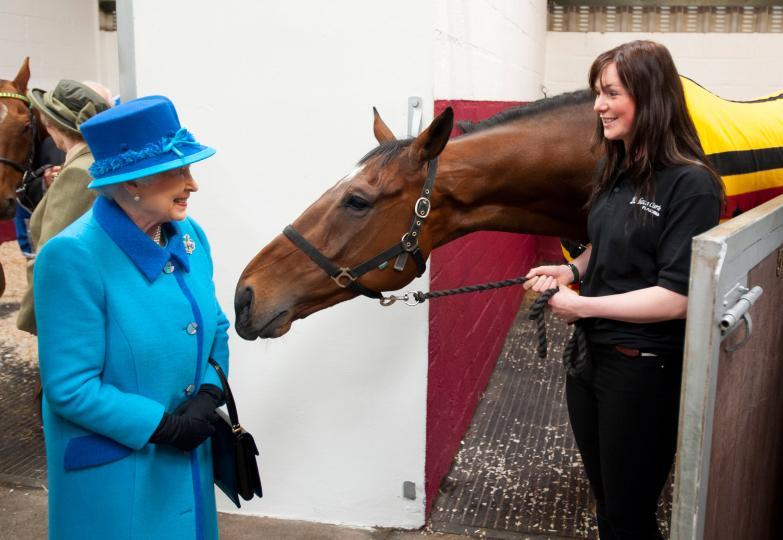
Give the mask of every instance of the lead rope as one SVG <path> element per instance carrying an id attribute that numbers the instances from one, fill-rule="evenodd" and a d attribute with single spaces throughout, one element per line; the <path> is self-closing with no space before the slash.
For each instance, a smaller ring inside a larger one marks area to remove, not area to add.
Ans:
<path id="1" fill-rule="evenodd" d="M 430 299 L 465 293 L 478 292 L 520 284 L 528 280 L 524 275 L 516 278 L 487 283 L 437 291 L 423 292 L 409 292 L 402 296 L 391 295 L 382 299 L 381 303 L 385 306 L 393 304 L 397 300 L 403 300 L 408 305 L 416 305 Z M 574 331 L 564 349 L 562 361 L 569 375 L 577 376 L 584 371 L 589 362 L 589 351 L 584 328 L 579 320 L 574 323 Z M 528 319 L 536 322 L 536 331 L 538 343 L 537 353 L 540 358 L 547 358 L 548 341 L 546 335 L 546 326 L 544 314 L 544 309 L 551 297 L 558 292 L 559 288 L 554 288 L 544 291 L 532 304 L 528 313 Z"/>
<path id="2" fill-rule="evenodd" d="M 582 373 L 589 362 L 589 351 L 585 332 L 580 320 L 573 323 L 574 331 L 564 349 L 563 354 L 563 364 L 570 376 L 576 376 Z M 546 332 L 544 309 L 551 297 L 558 292 L 559 288 L 553 288 L 545 291 L 534 301 L 529 311 L 528 319 L 536 322 L 536 329 L 538 341 L 538 347 L 537 351 L 540 358 L 546 358 L 548 346 Z"/>

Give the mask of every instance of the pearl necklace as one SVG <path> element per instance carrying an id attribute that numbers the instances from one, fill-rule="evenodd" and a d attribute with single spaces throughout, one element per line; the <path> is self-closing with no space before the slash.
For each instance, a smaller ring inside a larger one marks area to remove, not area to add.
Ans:
<path id="1" fill-rule="evenodd" d="M 160 246 L 161 245 L 161 241 L 162 227 L 158 225 L 152 238 L 155 243 Z"/>

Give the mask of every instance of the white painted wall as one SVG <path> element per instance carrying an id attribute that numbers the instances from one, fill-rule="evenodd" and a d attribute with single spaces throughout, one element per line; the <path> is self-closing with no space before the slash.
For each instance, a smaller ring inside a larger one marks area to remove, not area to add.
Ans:
<path id="1" fill-rule="evenodd" d="M 0 78 L 13 79 L 26 55 L 30 57 L 31 87 L 52 89 L 60 79 L 67 78 L 77 80 L 96 80 L 108 86 L 113 92 L 117 92 L 117 77 L 116 44 L 114 59 L 110 50 L 105 50 L 107 38 L 99 38 L 98 7 L 96 0 L 0 0 Z"/>
<path id="2" fill-rule="evenodd" d="M 424 98 L 427 124 L 432 118 L 432 5 L 413 0 L 385 3 L 345 0 L 338 2 L 244 0 L 218 4 L 210 0 L 134 0 L 137 95 L 161 93 L 173 98 L 184 124 L 202 141 L 218 148 L 217 156 L 193 168 L 202 189 L 193 200 L 192 215 L 204 225 L 212 244 L 219 300 L 233 323 L 233 287 L 248 261 L 313 201 L 348 172 L 362 155 L 377 144 L 371 133 L 372 106 L 376 105 L 392 129 L 401 136 L 406 130 L 408 95 Z M 418 527 L 424 523 L 423 493 L 427 352 L 427 307 L 384 309 L 368 299 L 357 299 L 295 323 L 289 334 L 278 340 L 248 343 L 232 332 L 230 381 L 239 404 L 243 424 L 260 443 L 264 499 L 244 503 L 240 512 L 344 524 Z M 402 498 L 403 481 L 416 483 L 417 500 Z M 220 510 L 237 510 L 220 494 Z M 414 286 L 426 288 L 427 278 Z"/>
<path id="3" fill-rule="evenodd" d="M 539 97 L 544 77 L 544 54 L 547 8 L 545 0 L 514 1 L 510 0 L 438 0 L 435 22 L 436 49 L 433 66 L 436 98 L 475 100 L 526 101 Z"/>
<path id="4" fill-rule="evenodd" d="M 237 0 L 217 6 L 211 0 L 133 0 L 136 87 L 139 95 L 162 93 L 174 99 L 183 122 L 202 142 L 216 146 L 219 154 L 193 169 L 202 189 L 194 199 L 192 214 L 203 224 L 212 242 L 219 299 L 233 322 L 233 289 L 246 262 L 324 191 L 346 174 L 363 154 L 376 145 L 371 130 L 371 108 L 375 104 L 394 132 L 403 137 L 407 127 L 407 97 L 423 97 L 425 126 L 430 122 L 433 98 L 518 99 L 535 91 L 542 79 L 545 1 L 517 5 L 513 0 L 473 2 L 447 0 L 380 2 L 357 0 L 322 2 L 299 0 L 284 2 Z M 261 469 L 266 497 L 244 504 L 240 512 L 366 526 L 420 527 L 425 522 L 423 497 L 427 374 L 427 307 L 382 309 L 367 299 L 356 299 L 295 323 L 289 334 L 278 340 L 248 343 L 231 334 L 231 382 L 239 403 L 243 422 L 261 445 Z M 403 481 L 416 483 L 417 500 L 402 498 Z M 220 510 L 236 511 L 220 494 Z M 427 274 L 410 288 L 427 289 Z M 499 40 L 494 24 L 513 35 Z M 535 31 L 515 19 L 535 21 Z M 454 10 L 462 15 L 458 20 L 445 19 Z M 536 46 L 536 54 L 518 52 Z"/>
<path id="5" fill-rule="evenodd" d="M 548 32 L 546 36 L 546 85 L 551 95 L 587 87 L 587 75 L 590 65 L 597 55 L 622 43 L 636 39 L 649 39 L 657 41 L 668 47 L 681 74 L 687 76 L 712 92 L 727 99 L 742 100 L 751 99 L 772 93 L 783 88 L 783 34 L 718 34 L 664 33 L 647 34 L 631 33 L 584 33 Z"/>
<path id="6" fill-rule="evenodd" d="M 119 95 L 119 81 L 118 48 L 117 35 L 117 31 L 99 31 L 97 35 L 98 45 L 96 52 L 97 56 L 97 71 L 96 80 L 108 87 L 111 91 L 113 96 Z"/>

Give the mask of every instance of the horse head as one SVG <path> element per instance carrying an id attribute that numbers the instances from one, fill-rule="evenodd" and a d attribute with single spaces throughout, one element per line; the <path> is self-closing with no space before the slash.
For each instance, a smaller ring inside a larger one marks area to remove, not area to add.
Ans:
<path id="1" fill-rule="evenodd" d="M 29 57 L 25 59 L 14 80 L 0 80 L 0 219 L 9 219 L 13 217 L 15 210 L 16 189 L 20 186 L 35 144 L 34 137 L 33 115 L 27 102 L 17 96 L 25 96 L 30 76 Z"/>
<path id="2" fill-rule="evenodd" d="M 373 130 L 379 145 L 363 157 L 352 171 L 304 211 L 283 234 L 277 236 L 254 257 L 244 270 L 237 285 L 235 303 L 237 332 L 245 339 L 278 337 L 286 333 L 294 321 L 360 294 L 399 289 L 421 273 L 420 263 L 427 258 L 432 248 L 432 238 L 428 231 L 438 211 L 435 207 L 429 220 L 419 218 L 414 241 L 418 248 L 416 257 L 390 254 L 388 259 L 380 259 L 406 242 L 402 239 L 417 220 L 413 211 L 426 215 L 419 201 L 428 172 L 447 143 L 453 122 L 453 111 L 449 108 L 433 120 L 430 126 L 417 137 L 398 141 L 374 109 Z M 358 267 L 365 267 L 362 271 L 351 273 Z"/>

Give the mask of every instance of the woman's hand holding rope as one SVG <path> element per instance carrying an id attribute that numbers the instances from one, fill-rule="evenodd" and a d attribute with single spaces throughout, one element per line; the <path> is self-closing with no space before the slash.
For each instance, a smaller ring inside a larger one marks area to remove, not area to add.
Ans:
<path id="1" fill-rule="evenodd" d="M 543 309 L 547 304 L 552 310 L 553 314 L 563 319 L 570 324 L 575 322 L 583 317 L 581 309 L 584 303 L 584 298 L 566 286 L 573 282 L 576 274 L 566 265 L 536 267 L 527 274 L 528 279 L 523 285 L 525 289 L 541 293 L 530 309 L 529 319 L 533 320 L 537 323 L 538 351 L 538 356 L 545 359 L 547 351 L 547 342 Z M 569 374 L 573 376 L 578 375 L 584 371 L 589 362 L 589 352 L 584 330 L 578 323 L 574 328 L 574 332 L 564 349 L 563 362 Z"/>
<path id="2" fill-rule="evenodd" d="M 555 288 L 559 294 L 552 294 L 549 298 L 548 304 L 554 314 L 570 324 L 583 317 L 580 310 L 582 306 L 583 300 L 577 293 L 566 286 L 573 282 L 574 276 L 570 268 L 564 265 L 550 265 L 533 268 L 527 275 L 528 280 L 522 286 L 527 290 L 541 293 Z"/>

